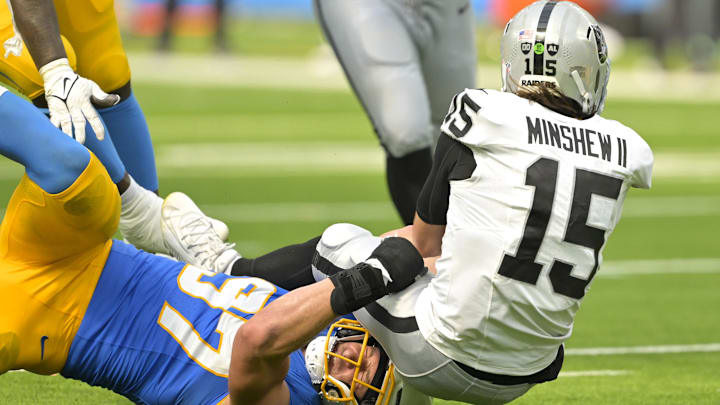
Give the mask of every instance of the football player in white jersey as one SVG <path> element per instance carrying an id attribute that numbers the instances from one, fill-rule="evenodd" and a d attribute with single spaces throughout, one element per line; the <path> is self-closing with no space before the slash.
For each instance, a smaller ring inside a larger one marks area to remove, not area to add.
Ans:
<path id="1" fill-rule="evenodd" d="M 650 188 L 653 154 L 646 142 L 632 129 L 601 116 L 611 66 L 605 39 L 595 18 L 574 3 L 543 0 L 524 8 L 506 26 L 501 43 L 503 91 L 466 90 L 455 96 L 441 128 L 432 170 L 419 197 L 414 225 L 392 233 L 410 238 L 433 272 L 397 295 L 385 297 L 353 313 L 383 346 L 407 386 L 434 397 L 480 404 L 499 404 L 513 401 L 538 383 L 554 380 L 561 370 L 565 341 L 570 337 L 576 313 L 602 261 L 602 248 L 620 219 L 623 202 L 630 187 Z M 319 240 L 314 254 L 292 252 L 306 251 L 312 241 L 245 263 L 240 258 L 232 268 L 235 275 L 259 275 L 283 287 L 302 279 L 296 270 L 312 256 L 312 274 L 317 281 L 351 267 L 367 258 L 382 238 L 351 224 L 336 224 L 327 229 Z M 276 274 L 266 268 L 273 255 L 282 251 L 297 257 L 294 265 L 275 266 Z"/>
<path id="2" fill-rule="evenodd" d="M 427 277 L 397 296 L 387 297 L 354 313 L 357 318 L 383 345 L 406 384 L 435 397 L 472 403 L 496 404 L 509 402 L 528 391 L 533 385 L 556 379 L 563 362 L 563 343 L 570 337 L 576 313 L 602 261 L 602 248 L 618 222 L 628 188 L 650 188 L 653 154 L 646 142 L 632 129 L 597 115 L 603 110 L 610 67 L 605 39 L 594 17 L 572 2 L 538 1 L 518 13 L 506 26 L 501 43 L 503 91 L 466 90 L 455 97 L 443 123 L 432 170 L 419 199 L 413 228 L 403 230 L 425 257 L 438 256 L 435 277 Z M 321 238 L 314 264 L 317 279 L 360 261 L 381 239 L 350 225 L 333 225 Z"/>
<path id="3" fill-rule="evenodd" d="M 314 0 L 318 20 L 328 42 L 332 47 L 355 93 L 366 112 L 386 153 L 386 176 L 391 197 L 402 220 L 406 225 L 412 223 L 417 198 L 432 165 L 432 152 L 448 102 L 454 94 L 468 87 L 475 87 L 476 55 L 474 33 L 474 17 L 468 0 Z"/>

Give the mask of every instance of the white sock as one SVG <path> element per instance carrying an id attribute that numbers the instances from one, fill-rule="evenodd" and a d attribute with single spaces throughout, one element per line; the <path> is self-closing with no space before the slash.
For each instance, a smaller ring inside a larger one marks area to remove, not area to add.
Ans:
<path id="1" fill-rule="evenodd" d="M 235 249 L 230 250 L 233 253 L 223 253 L 230 257 L 227 259 L 221 256 L 216 262 L 218 265 L 218 267 L 225 267 L 223 268 L 216 268 L 215 270 L 218 272 L 223 273 L 227 275 L 232 275 L 231 273 L 234 263 L 242 257 Z M 227 261 L 227 264 L 222 262 Z"/>
<path id="2" fill-rule="evenodd" d="M 119 227 L 125 238 L 131 243 L 137 247 L 152 252 L 167 253 L 163 238 L 161 220 L 161 211 L 163 199 L 158 196 L 154 193 L 142 187 L 138 184 L 130 176 L 130 185 L 121 195 L 121 211 Z"/>

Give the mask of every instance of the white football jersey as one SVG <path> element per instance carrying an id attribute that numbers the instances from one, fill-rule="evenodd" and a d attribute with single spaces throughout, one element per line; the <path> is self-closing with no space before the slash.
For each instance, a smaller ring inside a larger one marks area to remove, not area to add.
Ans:
<path id="1" fill-rule="evenodd" d="M 416 318 L 423 336 L 444 355 L 479 370 L 504 375 L 529 375 L 543 369 L 555 359 L 559 347 L 571 334 L 575 315 L 602 261 L 602 248 L 620 219 L 624 199 L 629 187 L 650 188 L 653 159 L 652 150 L 637 133 L 620 123 L 597 116 L 584 120 L 570 118 L 513 94 L 487 90 L 466 90 L 456 96 L 441 131 L 471 149 L 476 166 L 468 179 L 451 181 L 446 230 L 442 242 L 442 256 L 437 262 L 438 274 L 421 294 L 416 305 Z"/>

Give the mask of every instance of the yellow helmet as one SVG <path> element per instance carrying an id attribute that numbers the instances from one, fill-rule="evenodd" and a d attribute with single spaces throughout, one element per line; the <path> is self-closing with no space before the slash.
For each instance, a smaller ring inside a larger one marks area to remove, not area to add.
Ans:
<path id="1" fill-rule="evenodd" d="M 326 336 L 320 336 L 314 339 L 308 346 L 305 353 L 306 366 L 310 375 L 313 385 L 317 389 L 323 404 L 366 405 L 398 405 L 400 398 L 400 393 L 402 389 L 402 382 L 396 375 L 394 366 L 384 350 L 380 345 L 358 321 L 347 319 L 340 319 L 331 325 Z M 377 370 L 371 382 L 361 381 L 358 376 L 365 357 L 366 347 L 374 347 L 380 350 L 380 360 Z M 337 358 L 345 361 L 354 366 L 355 370 L 350 385 L 330 375 L 329 366 L 331 358 Z M 338 343 L 355 342 L 362 344 L 357 360 L 350 359 L 334 352 Z M 357 398 L 356 391 L 361 387 L 368 388 L 362 398 Z"/>

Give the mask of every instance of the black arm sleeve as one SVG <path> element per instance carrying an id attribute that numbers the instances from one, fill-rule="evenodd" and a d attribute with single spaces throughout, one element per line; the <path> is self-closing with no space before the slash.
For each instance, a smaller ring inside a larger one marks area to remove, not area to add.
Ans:
<path id="1" fill-rule="evenodd" d="M 450 193 L 450 181 L 468 179 L 476 168 L 476 163 L 472 152 L 466 145 L 443 133 L 439 137 L 435 152 L 432 169 L 418 197 L 417 214 L 426 223 L 434 225 L 445 225 Z"/>

